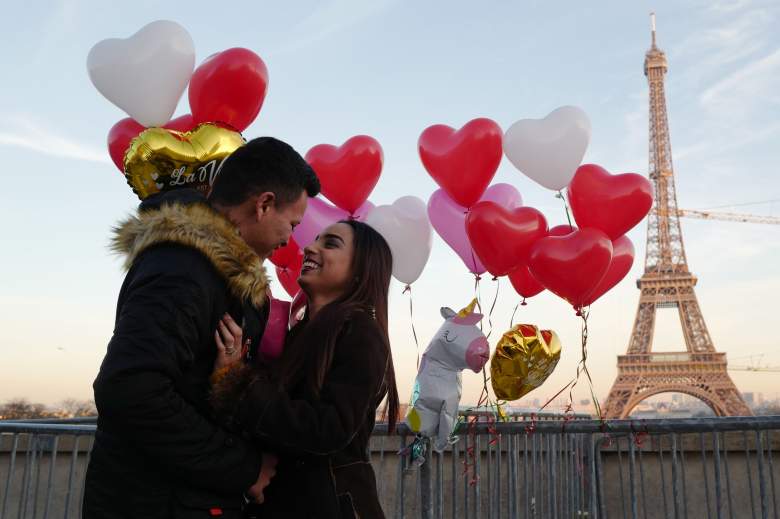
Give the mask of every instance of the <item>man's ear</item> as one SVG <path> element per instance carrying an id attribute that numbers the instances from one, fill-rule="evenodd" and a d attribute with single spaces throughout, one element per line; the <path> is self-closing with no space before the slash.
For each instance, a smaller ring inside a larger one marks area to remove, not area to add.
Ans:
<path id="1" fill-rule="evenodd" d="M 255 203 L 255 212 L 258 217 L 259 218 L 266 214 L 269 209 L 274 206 L 275 202 L 275 194 L 271 192 L 263 192 L 257 196 Z"/>

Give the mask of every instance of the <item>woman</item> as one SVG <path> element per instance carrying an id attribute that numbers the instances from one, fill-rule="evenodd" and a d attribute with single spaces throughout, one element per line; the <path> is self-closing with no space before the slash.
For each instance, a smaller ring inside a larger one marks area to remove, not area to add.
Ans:
<path id="1" fill-rule="evenodd" d="M 378 405 L 386 398 L 385 411 L 391 431 L 398 417 L 398 398 L 388 335 L 388 293 L 392 268 L 390 248 L 380 234 L 366 224 L 354 221 L 343 221 L 328 227 L 304 252 L 304 260 L 299 282 L 308 299 L 306 316 L 290 331 L 281 359 L 272 366 L 232 369 L 215 384 L 213 402 L 218 413 L 234 426 L 280 456 L 276 475 L 264 492 L 264 502 L 254 513 L 263 518 L 330 517 L 384 517 L 378 500 L 375 478 L 367 453 Z M 218 363 L 226 364 L 239 355 L 227 355 L 242 344 L 236 323 L 224 322 L 217 336 L 219 352 Z"/>

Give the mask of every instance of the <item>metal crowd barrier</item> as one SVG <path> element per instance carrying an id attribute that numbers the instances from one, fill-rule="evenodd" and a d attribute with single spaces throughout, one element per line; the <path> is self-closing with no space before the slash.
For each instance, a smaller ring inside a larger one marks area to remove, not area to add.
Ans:
<path id="1" fill-rule="evenodd" d="M 397 454 L 415 438 L 403 425 L 395 435 L 388 435 L 386 425 L 378 424 L 369 449 L 384 510 L 388 518 L 619 518 L 778 518 L 777 481 L 780 477 L 780 467 L 775 467 L 773 455 L 780 447 L 780 416 L 627 421 L 561 420 L 558 415 L 526 417 L 514 416 L 507 422 L 492 423 L 483 418 L 471 427 L 462 426 L 458 432 L 459 440 L 442 453 L 429 452 L 423 464 L 410 464 L 409 457 Z M 94 427 L 88 423 L 0 422 L 0 518 L 78 517 Z"/>

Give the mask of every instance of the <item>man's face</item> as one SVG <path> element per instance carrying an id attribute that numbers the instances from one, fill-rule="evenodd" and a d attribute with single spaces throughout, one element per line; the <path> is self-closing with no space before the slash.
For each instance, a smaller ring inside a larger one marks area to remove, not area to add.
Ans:
<path id="1" fill-rule="evenodd" d="M 242 236 L 249 246 L 264 260 L 270 257 L 276 249 L 285 246 L 289 240 L 293 230 L 301 221 L 306 210 L 308 199 L 306 192 L 302 191 L 298 199 L 293 202 L 279 206 L 272 193 L 264 193 L 258 196 L 250 209 L 253 211 L 252 217 L 238 226 Z"/>

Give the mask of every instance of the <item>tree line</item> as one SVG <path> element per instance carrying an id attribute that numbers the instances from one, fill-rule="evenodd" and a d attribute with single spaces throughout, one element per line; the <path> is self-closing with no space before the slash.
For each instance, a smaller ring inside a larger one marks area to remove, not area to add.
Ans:
<path id="1" fill-rule="evenodd" d="M 26 398 L 16 398 L 8 400 L 0 405 L 0 420 L 14 420 L 47 418 L 58 419 L 97 416 L 97 411 L 93 400 L 65 399 L 57 404 L 48 406 L 40 403 L 29 402 Z"/>

